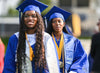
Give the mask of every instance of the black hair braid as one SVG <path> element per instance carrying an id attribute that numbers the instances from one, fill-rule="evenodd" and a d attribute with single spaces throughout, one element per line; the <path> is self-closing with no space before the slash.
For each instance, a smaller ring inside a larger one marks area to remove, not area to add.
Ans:
<path id="1" fill-rule="evenodd" d="M 20 25 L 19 34 L 19 38 L 17 52 L 17 57 L 18 71 L 20 73 L 22 73 L 22 64 L 26 64 L 25 61 L 25 55 L 26 57 L 25 52 L 26 45 L 25 42 L 25 29 L 24 31 L 25 27 L 23 21 L 24 17 L 22 15 L 22 19 Z"/>
<path id="2" fill-rule="evenodd" d="M 37 15 L 37 20 L 38 18 L 37 25 L 36 34 L 36 38 L 35 51 L 35 69 L 39 68 L 41 70 L 47 66 L 46 65 L 45 53 L 43 41 L 43 37 L 44 27 L 44 23 L 42 18 L 36 11 Z M 39 71 L 41 72 L 43 71 Z"/>

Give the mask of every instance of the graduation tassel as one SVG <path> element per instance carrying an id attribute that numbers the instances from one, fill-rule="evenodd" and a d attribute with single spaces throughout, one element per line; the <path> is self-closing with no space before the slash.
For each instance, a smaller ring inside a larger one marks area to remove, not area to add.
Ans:
<path id="1" fill-rule="evenodd" d="M 72 31 L 69 29 L 68 25 L 65 25 L 66 31 L 67 29 L 68 34 L 73 35 Z"/>
<path id="2" fill-rule="evenodd" d="M 46 17 L 44 17 L 45 23 L 45 28 L 47 28 L 47 21 Z"/>
<path id="3" fill-rule="evenodd" d="M 21 22 L 21 9 L 19 9 L 19 25 Z"/>

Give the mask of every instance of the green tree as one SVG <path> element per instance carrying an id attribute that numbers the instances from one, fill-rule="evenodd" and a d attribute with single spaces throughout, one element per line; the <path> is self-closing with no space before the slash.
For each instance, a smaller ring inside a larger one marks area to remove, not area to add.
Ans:
<path id="1" fill-rule="evenodd" d="M 48 9 L 47 7 L 42 13 L 42 15 L 44 15 L 50 10 L 52 6 L 51 5 L 51 0 L 37 0 L 39 1 L 47 5 L 48 5 Z"/>
<path id="2" fill-rule="evenodd" d="M 18 16 L 18 11 L 17 10 L 13 8 L 9 8 L 8 13 L 7 17 L 8 16 L 13 16 L 11 17 L 15 16 Z"/>
<path id="3" fill-rule="evenodd" d="M 18 11 L 14 8 L 9 8 L 8 13 L 7 17 L 8 16 L 18 16 Z M 25 0 L 20 0 L 17 5 L 18 6 Z"/>
<path id="4" fill-rule="evenodd" d="M 45 3 L 43 4 L 51 5 L 51 0 L 37 0 L 39 1 Z"/>
<path id="5" fill-rule="evenodd" d="M 26 0 L 20 0 L 18 4 L 18 6 L 24 1 Z"/>

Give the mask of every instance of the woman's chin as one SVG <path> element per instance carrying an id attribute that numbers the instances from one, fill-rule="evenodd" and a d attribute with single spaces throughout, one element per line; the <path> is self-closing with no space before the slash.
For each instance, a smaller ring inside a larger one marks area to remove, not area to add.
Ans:
<path id="1" fill-rule="evenodd" d="M 27 29 L 34 29 L 34 27 L 27 27 Z"/>

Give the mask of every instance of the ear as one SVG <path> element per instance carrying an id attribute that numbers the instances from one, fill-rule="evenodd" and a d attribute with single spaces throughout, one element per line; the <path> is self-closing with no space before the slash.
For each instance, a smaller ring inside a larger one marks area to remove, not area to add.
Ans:
<path id="1" fill-rule="evenodd" d="M 63 22 L 63 28 L 65 26 L 65 22 Z"/>

